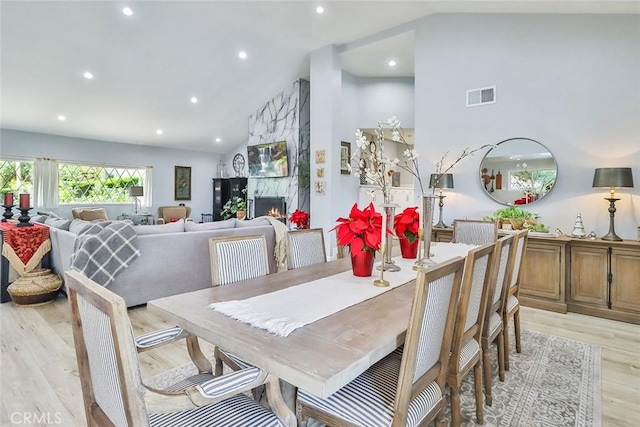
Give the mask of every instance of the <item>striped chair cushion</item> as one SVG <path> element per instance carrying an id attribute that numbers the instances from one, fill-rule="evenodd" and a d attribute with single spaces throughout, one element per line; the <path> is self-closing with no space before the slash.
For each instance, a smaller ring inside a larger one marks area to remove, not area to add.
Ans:
<path id="1" fill-rule="evenodd" d="M 509 255 L 511 248 L 511 244 L 503 244 L 500 255 L 500 262 L 498 271 L 496 279 L 496 285 L 494 291 L 493 300 L 493 304 L 497 303 L 501 298 L 504 285 L 504 280 L 506 272 L 507 264 L 509 260 Z"/>
<path id="2" fill-rule="evenodd" d="M 173 384 L 163 389 L 165 391 L 170 392 L 181 391 L 186 389 L 206 382 L 213 379 L 215 377 L 210 373 L 201 373 L 185 378 L 180 381 Z"/>
<path id="3" fill-rule="evenodd" d="M 478 319 L 483 291 L 485 283 L 485 277 L 488 265 L 489 253 L 475 260 L 473 268 L 472 286 L 471 288 L 464 331 L 468 330 L 474 325 L 478 323 Z"/>
<path id="4" fill-rule="evenodd" d="M 514 295 L 510 295 L 507 302 L 507 312 L 509 312 L 517 306 L 519 305 L 519 301 L 518 300 Z"/>
<path id="5" fill-rule="evenodd" d="M 489 325 L 489 329 L 488 327 L 489 332 L 488 336 L 493 336 L 502 324 L 502 320 L 499 314 L 495 312 L 493 312 L 490 316 Z"/>
<path id="6" fill-rule="evenodd" d="M 474 357 L 480 352 L 480 345 L 476 340 L 472 338 L 465 343 L 460 352 L 459 361 L 460 371 L 463 371 L 466 367 L 467 364 L 471 362 Z"/>
<path id="7" fill-rule="evenodd" d="M 262 372 L 259 368 L 254 367 L 233 372 L 219 377 L 216 377 L 204 383 L 200 384 L 196 387 L 203 397 L 215 398 L 243 387 L 249 384 L 258 378 Z"/>
<path id="8" fill-rule="evenodd" d="M 237 364 L 239 365 L 241 369 L 245 369 L 254 367 L 254 366 L 244 361 L 233 354 L 219 348 L 220 352 L 224 353 L 225 355 L 231 359 Z"/>
<path id="9" fill-rule="evenodd" d="M 258 427 L 279 427 L 283 426 L 274 414 L 249 397 L 243 394 L 239 394 L 212 405 L 205 406 L 192 410 L 176 412 L 149 414 L 150 426 L 155 427 Z"/>
<path id="10" fill-rule="evenodd" d="M 298 390 L 298 400 L 304 404 L 332 414 L 356 425 L 366 427 L 385 427 L 389 426 L 393 417 L 393 410 L 402 355 L 400 351 L 396 350 L 381 361 L 377 363 L 344 387 L 326 399 L 320 399 L 302 390 Z M 433 381 L 409 404 L 407 427 L 416 426 L 443 397 L 440 387 Z"/>
<path id="11" fill-rule="evenodd" d="M 294 269 L 326 262 L 325 252 L 324 252 L 322 231 L 318 229 L 318 232 L 307 231 L 297 232 L 293 232 L 289 234 L 289 261 L 292 269 Z"/>
<path id="12" fill-rule="evenodd" d="M 161 330 L 138 336 L 135 340 L 136 347 L 141 348 L 145 348 L 152 347 L 175 338 L 183 332 L 182 328 L 176 326 L 176 327 L 169 328 Z"/>
<path id="13" fill-rule="evenodd" d="M 217 258 L 218 284 L 224 285 L 240 281 L 267 275 L 269 270 L 265 253 L 264 238 L 249 238 L 247 239 L 217 242 Z"/>

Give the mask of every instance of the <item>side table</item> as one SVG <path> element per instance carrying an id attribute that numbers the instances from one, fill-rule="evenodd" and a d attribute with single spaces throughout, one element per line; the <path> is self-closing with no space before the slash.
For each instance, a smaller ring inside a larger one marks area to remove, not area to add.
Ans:
<path id="1" fill-rule="evenodd" d="M 152 214 L 145 213 L 135 214 L 128 214 L 124 213 L 118 216 L 118 220 L 131 220 L 134 225 L 154 225 L 154 218 Z"/>
<path id="2" fill-rule="evenodd" d="M 9 283 L 9 272 L 11 266 L 22 276 L 25 273 L 34 269 L 41 263 L 42 267 L 50 268 L 50 258 L 51 242 L 49 238 L 49 227 L 45 225 L 36 224 L 32 227 L 16 227 L 13 223 L 0 223 L 0 247 L 2 255 L 0 263 L 0 302 L 4 303 L 12 300 L 7 290 Z"/>

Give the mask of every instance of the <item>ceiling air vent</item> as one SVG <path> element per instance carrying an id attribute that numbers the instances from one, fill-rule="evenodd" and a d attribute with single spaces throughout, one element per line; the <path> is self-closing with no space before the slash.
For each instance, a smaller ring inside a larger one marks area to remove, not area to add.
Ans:
<path id="1" fill-rule="evenodd" d="M 476 89 L 467 91 L 467 102 L 466 106 L 469 107 L 482 105 L 494 103 L 496 102 L 496 86 L 489 87 Z"/>

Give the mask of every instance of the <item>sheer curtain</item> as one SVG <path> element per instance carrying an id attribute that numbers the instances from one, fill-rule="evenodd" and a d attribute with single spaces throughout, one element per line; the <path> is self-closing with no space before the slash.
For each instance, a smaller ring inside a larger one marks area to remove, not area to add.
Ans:
<path id="1" fill-rule="evenodd" d="M 58 164 L 55 159 L 41 158 L 37 158 L 34 162 L 34 172 L 33 176 L 34 182 L 34 206 L 38 208 L 57 208 L 59 205 L 58 178 Z"/>
<path id="2" fill-rule="evenodd" d="M 143 192 L 142 207 L 152 208 L 152 200 L 153 178 L 153 167 L 147 166 L 145 169 L 145 174 L 143 182 Z"/>

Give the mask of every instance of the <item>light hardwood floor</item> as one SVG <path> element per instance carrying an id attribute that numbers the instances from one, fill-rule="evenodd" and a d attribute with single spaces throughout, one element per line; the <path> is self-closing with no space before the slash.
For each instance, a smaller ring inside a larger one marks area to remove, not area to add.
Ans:
<path id="1" fill-rule="evenodd" d="M 18 307 L 13 302 L 0 305 L 0 322 L 1 349 L 0 364 L 1 426 L 22 425 L 46 425 L 79 426 L 86 425 L 70 324 L 70 315 L 66 298 L 60 296 L 54 303 L 36 307 Z M 523 307 L 521 315 L 523 328 L 595 344 L 602 347 L 602 426 L 640 426 L 640 326 L 571 313 L 566 315 Z M 143 377 L 150 377 L 170 368 L 179 366 L 189 361 L 184 344 L 178 343 L 139 355 Z M 135 333 L 138 334 L 169 326 L 159 318 L 147 312 L 146 307 L 137 307 L 129 311 Z M 203 343 L 204 352 L 211 352 L 211 346 Z M 522 350 L 527 350 L 525 341 Z"/>

